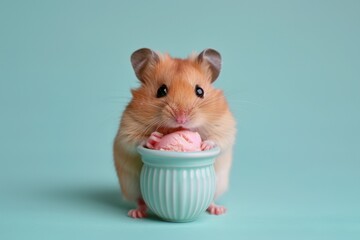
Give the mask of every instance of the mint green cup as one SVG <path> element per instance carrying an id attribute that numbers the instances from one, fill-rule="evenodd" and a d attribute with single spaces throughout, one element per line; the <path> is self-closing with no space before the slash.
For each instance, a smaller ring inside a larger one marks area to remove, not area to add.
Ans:
<path id="1" fill-rule="evenodd" d="M 217 147 L 207 151 L 191 152 L 178 152 L 154 150 L 149 149 L 139 146 L 137 150 L 140 154 L 144 164 L 141 171 L 140 180 L 140 187 L 143 198 L 150 210 L 165 221 L 178 222 L 188 222 L 196 220 L 207 208 L 213 200 L 215 191 L 215 174 L 214 165 L 215 159 L 219 154 L 221 150 Z"/>

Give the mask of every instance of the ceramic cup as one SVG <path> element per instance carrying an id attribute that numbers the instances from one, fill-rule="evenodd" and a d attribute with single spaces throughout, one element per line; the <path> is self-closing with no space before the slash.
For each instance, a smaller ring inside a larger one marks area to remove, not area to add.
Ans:
<path id="1" fill-rule="evenodd" d="M 214 162 L 221 150 L 217 147 L 207 151 L 191 152 L 178 152 L 154 150 L 145 148 L 140 145 L 137 149 L 141 156 L 144 164 L 141 171 L 140 180 L 140 187 L 143 198 L 148 207 L 158 216 L 164 220 L 174 222 L 187 222 L 196 220 L 207 208 L 214 198 L 215 186 L 215 179 Z"/>

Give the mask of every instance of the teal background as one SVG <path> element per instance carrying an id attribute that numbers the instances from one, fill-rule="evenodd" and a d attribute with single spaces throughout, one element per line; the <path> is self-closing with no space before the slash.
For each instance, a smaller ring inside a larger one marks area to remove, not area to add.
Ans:
<path id="1" fill-rule="evenodd" d="M 360 1 L 209 1 L 44 1 L 0 0 L 0 239 L 187 239 L 192 238 L 215 239 L 360 239 L 360 93 Z M 238 129 L 230 191 L 218 201 L 228 207 L 228 214 L 221 216 L 203 215 L 198 221 L 186 224 L 173 224 L 159 221 L 156 217 L 136 221 L 125 216 L 131 205 L 122 201 L 112 161 L 112 143 L 122 111 L 130 98 L 130 89 L 138 85 L 129 60 L 131 53 L 140 47 L 147 47 L 179 57 L 186 57 L 189 53 L 211 47 L 222 53 L 223 69 L 216 86 L 224 90 L 238 123 Z"/>

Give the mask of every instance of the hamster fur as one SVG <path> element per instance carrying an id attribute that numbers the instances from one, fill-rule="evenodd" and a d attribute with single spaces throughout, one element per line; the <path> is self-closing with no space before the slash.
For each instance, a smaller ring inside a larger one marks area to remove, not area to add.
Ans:
<path id="1" fill-rule="evenodd" d="M 221 56 L 216 50 L 206 49 L 199 54 L 194 54 L 185 59 L 173 58 L 167 54 L 160 54 L 146 48 L 135 51 L 132 55 L 131 62 L 135 73 L 141 84 L 137 89 L 132 89 L 132 98 L 123 113 L 119 129 L 115 138 L 113 147 L 114 161 L 123 197 L 131 201 L 138 201 L 138 208 L 129 211 L 129 217 L 140 218 L 146 216 L 146 206 L 142 199 L 140 189 L 140 174 L 142 163 L 136 148 L 139 144 L 144 144 L 153 132 L 158 132 L 166 134 L 182 128 L 198 132 L 207 146 L 215 144 L 221 148 L 221 153 L 215 161 L 215 169 L 217 180 L 215 196 L 214 200 L 227 190 L 232 159 L 232 149 L 234 144 L 236 131 L 236 123 L 222 91 L 213 87 L 212 83 L 217 79 L 221 68 Z M 207 211 L 213 214 L 221 214 L 225 212 L 225 208 L 211 203 Z"/>

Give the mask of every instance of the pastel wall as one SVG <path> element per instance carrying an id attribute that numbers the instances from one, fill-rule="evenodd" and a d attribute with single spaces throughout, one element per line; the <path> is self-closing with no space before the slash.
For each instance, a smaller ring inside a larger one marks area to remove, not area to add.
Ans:
<path id="1" fill-rule="evenodd" d="M 360 27 L 360 1 L 161 1 L 13 1 L 1 0 L 0 8 L 0 239 L 53 239 L 76 238 L 96 239 L 100 237 L 126 239 L 145 237 L 150 238 L 182 239 L 186 237 L 205 237 L 216 240 L 215 233 L 220 231 L 225 239 L 233 239 L 233 235 L 246 239 L 358 239 L 360 235 L 360 126 Z M 219 200 L 228 207 L 227 215 L 216 217 L 205 214 L 196 222 L 188 224 L 167 224 L 156 219 L 134 220 L 126 217 L 127 209 L 132 205 L 122 202 L 112 161 L 112 143 L 122 111 L 130 98 L 130 89 L 138 85 L 129 60 L 131 53 L 140 47 L 147 47 L 179 57 L 211 47 L 217 49 L 223 56 L 223 69 L 215 86 L 224 90 L 238 123 L 238 129 L 230 191 Z"/>

